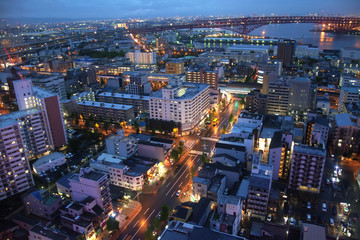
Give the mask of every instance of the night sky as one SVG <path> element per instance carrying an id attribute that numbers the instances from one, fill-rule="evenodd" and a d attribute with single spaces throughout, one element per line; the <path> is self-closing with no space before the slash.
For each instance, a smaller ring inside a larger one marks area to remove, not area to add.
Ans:
<path id="1" fill-rule="evenodd" d="M 23 17 L 50 18 L 108 19 L 113 18 L 144 17 L 162 17 L 185 16 L 239 16 L 268 15 L 272 14 L 279 15 L 305 15 L 315 13 L 329 15 L 360 15 L 360 0 L 259 0 L 0 0 L 0 17 L 23 18 Z"/>

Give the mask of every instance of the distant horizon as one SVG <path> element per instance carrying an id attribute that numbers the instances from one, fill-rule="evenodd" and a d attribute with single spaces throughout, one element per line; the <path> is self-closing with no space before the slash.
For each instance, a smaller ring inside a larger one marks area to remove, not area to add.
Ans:
<path id="1" fill-rule="evenodd" d="M 255 2 L 251 0 L 176 0 L 124 0 L 120 1 L 114 0 L 55 0 L 35 0 L 31 1 L 27 0 L 13 0 L 11 1 L 0 1 L 0 16 L 3 18 L 18 21 L 28 18 L 45 19 L 49 20 L 54 19 L 89 20 L 105 20 L 139 18 L 144 19 L 160 17 L 165 18 L 187 17 L 226 16 L 269 16 L 273 14 L 279 16 L 303 16 L 311 14 L 339 16 L 359 16 L 360 12 L 360 7 L 359 0 L 303 0 L 299 2 L 284 0 L 258 0 Z"/>
<path id="2" fill-rule="evenodd" d="M 161 17 L 128 17 L 118 18 L 106 17 L 102 18 L 90 17 L 81 17 L 77 18 L 71 17 L 1 17 L 0 20 L 3 21 L 5 20 L 7 24 L 34 24 L 57 23 L 63 23 L 71 21 L 73 22 L 82 21 L 106 21 L 119 20 L 142 19 L 150 19 L 161 18 L 165 19 L 186 18 L 194 18 L 198 17 L 202 18 L 207 17 L 211 18 L 222 17 L 226 18 L 231 17 L 251 17 L 274 16 L 309 16 L 313 15 L 322 16 L 327 16 L 350 17 L 360 17 L 360 14 L 356 15 L 344 15 L 336 14 L 338 15 L 327 14 L 329 15 L 324 14 L 318 15 L 320 14 L 309 14 L 299 15 L 301 14 L 293 15 L 278 15 L 274 14 L 268 15 L 263 14 L 259 15 L 209 15 L 187 16 L 183 16 Z"/>

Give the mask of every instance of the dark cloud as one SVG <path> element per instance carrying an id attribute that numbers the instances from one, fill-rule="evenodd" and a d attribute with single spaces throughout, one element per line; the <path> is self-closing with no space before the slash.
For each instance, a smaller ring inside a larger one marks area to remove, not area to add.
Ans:
<path id="1" fill-rule="evenodd" d="M 114 18 L 137 17 L 157 17 L 186 16 L 207 16 L 212 15 L 216 16 L 223 15 L 230 16 L 274 14 L 279 15 L 304 15 L 314 13 L 337 15 L 358 15 L 360 12 L 360 5 L 359 0 L 304 0 L 300 1 L 288 0 L 184 0 L 10 0 L 0 0 L 0 13 L 2 17 L 29 17 L 52 18 Z"/>

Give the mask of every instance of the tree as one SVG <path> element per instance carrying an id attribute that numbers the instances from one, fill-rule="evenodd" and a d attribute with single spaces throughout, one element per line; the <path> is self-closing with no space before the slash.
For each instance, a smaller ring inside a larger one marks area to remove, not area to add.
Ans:
<path id="1" fill-rule="evenodd" d="M 229 122 L 232 123 L 234 122 L 234 115 L 231 113 L 229 117 Z"/>
<path id="2" fill-rule="evenodd" d="M 156 217 L 154 220 L 153 225 L 155 229 L 155 230 L 159 229 L 160 225 L 160 221 L 159 218 Z"/>
<path id="3" fill-rule="evenodd" d="M 181 157 L 184 151 L 184 146 L 183 141 L 180 141 L 178 147 L 178 152 L 180 156 Z"/>
<path id="4" fill-rule="evenodd" d="M 77 240 L 86 240 L 86 237 L 82 234 L 80 235 L 78 235 Z"/>
<path id="5" fill-rule="evenodd" d="M 190 170 L 190 178 L 193 179 L 195 172 L 195 168 L 193 165 Z"/>
<path id="6" fill-rule="evenodd" d="M 163 221 L 167 221 L 170 213 L 170 209 L 168 205 L 163 205 L 161 209 L 160 216 L 160 220 Z"/>
<path id="7" fill-rule="evenodd" d="M 75 117 L 75 125 L 77 125 L 78 127 L 79 123 L 79 116 L 77 114 Z"/>
<path id="8" fill-rule="evenodd" d="M 221 130 L 221 134 L 225 134 L 226 132 L 227 126 L 225 125 L 224 124 Z"/>
<path id="9" fill-rule="evenodd" d="M 155 136 L 155 129 L 152 129 L 152 135 Z"/>
<path id="10" fill-rule="evenodd" d="M 112 231 L 119 230 L 119 222 L 115 220 L 115 218 L 114 217 L 110 217 L 107 221 L 107 227 L 106 227 L 108 231 Z"/>
<path id="11" fill-rule="evenodd" d="M 145 233 L 145 240 L 153 240 L 154 238 L 153 233 L 153 229 L 151 225 L 149 225 Z"/>
<path id="12" fill-rule="evenodd" d="M 205 153 L 204 151 L 201 157 L 202 164 L 203 162 L 204 164 L 209 162 L 209 160 Z"/>
<path id="13" fill-rule="evenodd" d="M 179 159 L 179 153 L 177 149 L 175 148 L 171 150 L 170 157 L 174 160 L 175 164 Z"/>
<path id="14" fill-rule="evenodd" d="M 109 123 L 110 122 L 104 122 L 103 126 L 106 133 L 108 133 Z"/>

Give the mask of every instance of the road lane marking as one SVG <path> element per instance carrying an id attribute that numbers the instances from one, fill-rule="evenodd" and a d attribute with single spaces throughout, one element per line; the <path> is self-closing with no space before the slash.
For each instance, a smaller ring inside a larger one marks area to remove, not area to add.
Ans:
<path id="1" fill-rule="evenodd" d="M 139 223 L 139 219 L 134 225 L 133 228 Z"/>
<path id="2" fill-rule="evenodd" d="M 179 184 L 179 187 L 182 185 L 183 181 Z"/>
<path id="3" fill-rule="evenodd" d="M 149 208 L 144 212 L 144 216 L 146 214 L 149 209 Z"/>
<path id="4" fill-rule="evenodd" d="M 128 238 L 128 234 L 126 234 L 124 238 L 121 240 L 125 240 L 126 238 L 127 236 Z"/>
<path id="5" fill-rule="evenodd" d="M 189 175 L 189 172 L 185 177 L 186 179 Z"/>
<path id="6" fill-rule="evenodd" d="M 166 188 L 171 184 L 171 180 L 166 186 L 165 188 Z"/>
<path id="7" fill-rule="evenodd" d="M 175 192 L 170 196 L 173 197 L 174 196 L 176 192 Z"/>
<path id="8" fill-rule="evenodd" d="M 172 189 L 181 178 L 183 174 L 184 176 L 185 171 L 183 171 L 183 172 L 180 176 L 172 186 L 169 191 L 164 195 L 167 196 Z"/>
<path id="9" fill-rule="evenodd" d="M 161 211 L 160 210 L 156 216 L 157 217 L 160 215 Z"/>
<path id="10" fill-rule="evenodd" d="M 155 210 L 154 208 L 153 211 L 151 213 L 141 225 L 133 236 L 130 240 L 134 239 L 134 238 L 142 227 L 143 227 L 148 220 L 154 212 Z"/>

